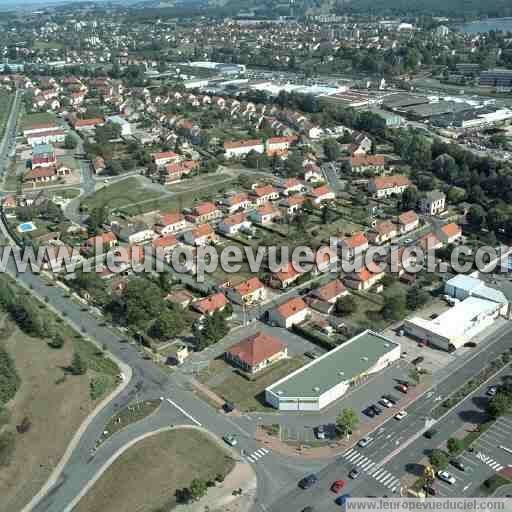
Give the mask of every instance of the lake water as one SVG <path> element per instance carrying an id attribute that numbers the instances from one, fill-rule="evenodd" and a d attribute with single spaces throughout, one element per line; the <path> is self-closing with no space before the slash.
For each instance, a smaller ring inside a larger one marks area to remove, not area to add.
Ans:
<path id="1" fill-rule="evenodd" d="M 474 33 L 488 32 L 492 30 L 500 30 L 504 32 L 508 31 L 512 32 L 512 18 L 500 18 L 483 20 L 466 23 L 457 27 L 459 29 L 463 32 L 471 34 Z"/>

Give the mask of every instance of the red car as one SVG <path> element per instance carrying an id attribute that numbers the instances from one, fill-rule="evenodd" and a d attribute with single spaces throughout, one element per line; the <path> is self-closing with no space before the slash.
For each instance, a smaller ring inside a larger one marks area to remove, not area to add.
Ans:
<path id="1" fill-rule="evenodd" d="M 337 493 L 344 487 L 345 483 L 345 481 L 343 480 L 337 480 L 336 482 L 335 480 L 331 486 L 331 491 L 335 493 Z"/>
<path id="2" fill-rule="evenodd" d="M 404 384 L 398 384 L 396 387 L 398 390 L 405 394 L 408 392 L 408 386 L 407 386 Z"/>

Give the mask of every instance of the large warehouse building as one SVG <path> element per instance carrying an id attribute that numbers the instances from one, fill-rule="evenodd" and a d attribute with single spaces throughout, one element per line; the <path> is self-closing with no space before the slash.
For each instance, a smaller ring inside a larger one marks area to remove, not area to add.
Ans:
<path id="1" fill-rule="evenodd" d="M 445 283 L 445 294 L 460 301 L 433 320 L 429 320 L 417 317 L 410 318 L 404 322 L 404 329 L 407 334 L 421 340 L 427 341 L 431 345 L 444 350 L 450 351 L 462 346 L 491 325 L 501 315 L 507 315 L 508 301 L 503 293 L 487 286 L 484 282 L 476 278 L 463 275 L 458 275 Z"/>
<path id="2" fill-rule="evenodd" d="M 354 386 L 366 376 L 382 370 L 400 358 L 400 345 L 373 331 L 367 330 L 340 346 L 278 381 L 266 389 L 265 393 L 266 401 L 275 408 L 284 411 L 319 411 L 344 395 L 350 387 Z"/>

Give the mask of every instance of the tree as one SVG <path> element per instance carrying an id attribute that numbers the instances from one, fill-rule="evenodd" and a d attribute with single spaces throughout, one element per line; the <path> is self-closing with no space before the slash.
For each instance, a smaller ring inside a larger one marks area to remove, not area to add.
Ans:
<path id="1" fill-rule="evenodd" d="M 167 310 L 163 311 L 156 321 L 154 323 L 151 329 L 151 335 L 160 339 L 168 339 L 179 334 L 182 330 L 184 326 L 183 320 L 178 313 L 168 308 Z"/>
<path id="2" fill-rule="evenodd" d="M 198 350 L 202 350 L 207 347 L 217 342 L 229 333 L 229 327 L 226 320 L 226 314 L 220 311 L 216 311 L 211 315 L 206 317 L 202 325 L 202 328 L 198 329 L 197 334 L 197 346 Z"/>
<path id="3" fill-rule="evenodd" d="M 384 319 L 393 321 L 398 320 L 404 317 L 406 312 L 406 297 L 405 293 L 401 290 L 394 291 L 392 290 L 386 290 L 383 295 L 384 299 L 384 304 L 381 310 L 381 313 Z"/>
<path id="4" fill-rule="evenodd" d="M 352 433 L 357 427 L 359 423 L 359 419 L 357 415 L 353 409 L 344 408 L 341 413 L 336 419 L 336 425 L 337 429 L 341 436 L 349 437 Z"/>
<path id="5" fill-rule="evenodd" d="M 511 411 L 512 407 L 512 396 L 505 392 L 498 392 L 492 399 L 489 405 L 489 413 L 493 418 L 497 418 Z"/>
<path id="6" fill-rule="evenodd" d="M 129 282 L 124 296 L 124 300 L 126 312 L 126 319 L 129 325 L 135 326 L 144 329 L 156 318 L 160 316 L 165 309 L 166 305 L 162 297 L 162 292 L 158 286 L 144 278 L 137 278 Z"/>
<path id="7" fill-rule="evenodd" d="M 414 286 L 407 291 L 406 300 L 407 307 L 412 310 L 414 310 L 422 306 L 427 302 L 429 298 L 429 294 L 424 290 L 416 286 Z"/>
<path id="8" fill-rule="evenodd" d="M 323 147 L 326 158 L 330 161 L 334 161 L 338 160 L 341 155 L 341 151 L 339 146 L 337 142 L 334 140 L 329 140 L 325 142 Z"/>
<path id="9" fill-rule="evenodd" d="M 122 163 L 118 160 L 109 160 L 106 164 L 106 170 L 109 174 L 113 176 L 117 176 L 121 174 L 123 171 L 123 167 Z"/>
<path id="10" fill-rule="evenodd" d="M 64 141 L 64 147 L 71 150 L 76 148 L 77 146 L 77 141 L 71 134 L 67 134 Z"/>
<path id="11" fill-rule="evenodd" d="M 430 461 L 432 465 L 433 466 L 437 469 L 441 469 L 445 467 L 448 463 L 448 457 L 446 453 L 442 450 L 437 449 L 433 449 L 430 455 Z"/>
<path id="12" fill-rule="evenodd" d="M 477 230 L 481 229 L 484 225 L 486 221 L 486 214 L 482 206 L 478 205 L 474 205 L 470 207 L 467 216 L 467 220 L 473 229 Z"/>
<path id="13" fill-rule="evenodd" d="M 336 217 L 336 216 L 335 212 L 328 207 L 324 207 L 322 210 L 322 223 L 325 225 L 330 224 L 335 221 Z"/>
<path id="14" fill-rule="evenodd" d="M 78 352 L 75 352 L 73 358 L 70 368 L 70 372 L 74 375 L 84 375 L 87 371 L 87 364 L 86 362 Z"/>
<path id="15" fill-rule="evenodd" d="M 401 209 L 405 211 L 408 210 L 413 210 L 416 208 L 420 198 L 420 195 L 416 187 L 409 187 L 402 193 L 401 200 Z"/>
<path id="16" fill-rule="evenodd" d="M 191 499 L 195 501 L 198 500 L 206 495 L 208 488 L 207 482 L 201 479 L 193 479 L 189 487 Z"/>
<path id="17" fill-rule="evenodd" d="M 90 213 L 87 222 L 89 229 L 90 234 L 96 235 L 102 230 L 102 226 L 108 222 L 108 211 L 106 206 L 95 207 Z"/>
<path id="18" fill-rule="evenodd" d="M 349 315 L 353 313 L 357 310 L 357 303 L 352 295 L 346 295 L 348 296 L 341 297 L 336 300 L 335 306 L 335 310 L 337 314 L 342 315 Z"/>
<path id="19" fill-rule="evenodd" d="M 447 448 L 450 455 L 455 455 L 462 451 L 464 447 L 464 446 L 463 442 L 459 439 L 455 438 L 449 438 L 447 442 Z"/>
<path id="20" fill-rule="evenodd" d="M 52 337 L 51 341 L 48 342 L 48 344 L 51 348 L 58 349 L 62 348 L 64 346 L 65 340 L 61 333 L 55 333 Z"/>

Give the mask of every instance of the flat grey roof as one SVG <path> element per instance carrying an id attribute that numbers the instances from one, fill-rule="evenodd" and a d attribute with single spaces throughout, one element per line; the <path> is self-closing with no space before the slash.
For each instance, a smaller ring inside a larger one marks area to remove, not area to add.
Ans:
<path id="1" fill-rule="evenodd" d="M 267 390 L 272 392 L 280 398 L 294 397 L 314 398 L 320 396 L 340 383 L 348 381 L 361 374 L 371 367 L 384 355 L 400 345 L 381 335 L 369 330 L 367 330 L 349 340 L 340 346 L 292 373 L 268 387 Z"/>

